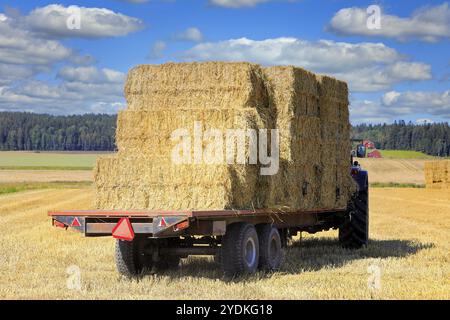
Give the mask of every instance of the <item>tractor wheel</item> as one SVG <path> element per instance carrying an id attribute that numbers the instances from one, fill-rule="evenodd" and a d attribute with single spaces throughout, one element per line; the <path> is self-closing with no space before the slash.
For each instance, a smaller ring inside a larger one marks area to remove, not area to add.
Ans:
<path id="1" fill-rule="evenodd" d="M 269 224 L 261 224 L 256 227 L 258 235 L 259 243 L 259 268 L 263 270 L 270 271 L 278 270 L 282 262 L 283 255 L 282 252 L 282 244 L 280 235 L 278 229 L 273 226 Z"/>
<path id="2" fill-rule="evenodd" d="M 132 241 L 116 240 L 115 251 L 115 258 L 117 270 L 120 274 L 130 278 L 138 276 L 143 270 L 145 265 L 142 247 L 142 241 L 136 238 Z"/>
<path id="3" fill-rule="evenodd" d="M 339 227 L 339 240 L 344 248 L 357 249 L 362 247 L 368 244 L 369 230 L 369 219 L 368 196 L 368 188 L 359 192 L 353 197 L 348 207 L 348 213 L 343 224 Z"/>
<path id="4" fill-rule="evenodd" d="M 226 235 L 222 238 L 221 259 L 222 268 L 226 276 L 235 276 L 241 274 L 251 274 L 256 272 L 259 261 L 259 247 L 258 236 L 255 228 L 252 224 L 244 223 L 234 223 L 227 227 Z"/>

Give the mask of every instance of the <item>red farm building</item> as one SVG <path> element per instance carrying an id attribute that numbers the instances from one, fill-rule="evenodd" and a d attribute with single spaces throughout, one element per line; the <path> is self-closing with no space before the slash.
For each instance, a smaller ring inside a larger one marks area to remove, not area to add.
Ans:
<path id="1" fill-rule="evenodd" d="M 374 142 L 373 142 L 369 140 L 363 140 L 363 144 L 366 148 L 367 149 L 375 149 L 375 146 Z"/>

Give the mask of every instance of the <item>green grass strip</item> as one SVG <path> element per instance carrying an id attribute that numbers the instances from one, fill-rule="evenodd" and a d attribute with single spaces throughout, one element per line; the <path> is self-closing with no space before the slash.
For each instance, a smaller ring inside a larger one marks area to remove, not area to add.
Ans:
<path id="1" fill-rule="evenodd" d="M 84 171 L 89 171 L 93 169 L 93 167 L 81 167 L 61 166 L 0 166 L 0 170 L 51 170 L 72 171 L 77 170 Z"/>
<path id="2" fill-rule="evenodd" d="M 377 188 L 425 188 L 425 186 L 424 184 L 404 183 L 399 183 L 391 182 L 387 183 L 373 182 L 375 183 L 370 183 L 370 187 Z"/>
<path id="3" fill-rule="evenodd" d="M 79 182 L 65 181 L 59 181 L 57 182 L 35 182 L 13 183 L 0 183 L 0 195 L 5 194 L 9 194 L 14 193 L 31 190 L 48 189 L 63 189 L 78 188 L 82 188 L 87 187 L 92 185 L 92 181 L 83 181 Z"/>

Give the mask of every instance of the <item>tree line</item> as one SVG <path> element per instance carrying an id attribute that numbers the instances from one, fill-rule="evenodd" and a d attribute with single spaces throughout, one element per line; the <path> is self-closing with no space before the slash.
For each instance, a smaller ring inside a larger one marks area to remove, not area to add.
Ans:
<path id="1" fill-rule="evenodd" d="M 115 143 L 116 115 L 98 114 L 93 114 L 62 116 L 21 112 L 0 112 L 0 150 L 35 150 L 64 151 L 112 151 L 116 149 Z M 360 124 L 352 127 L 352 138 L 368 139 L 374 142 L 377 148 L 382 149 L 413 150 L 420 151 L 431 155 L 442 156 L 450 156 L 450 128 L 448 123 L 438 123 L 418 125 L 400 120 L 390 124 Z"/>
<path id="2" fill-rule="evenodd" d="M 414 124 L 410 122 L 408 123 L 402 120 L 396 121 L 392 124 L 378 124 L 374 125 L 370 124 L 360 124 L 352 127 L 352 138 L 369 139 L 375 143 L 376 148 L 381 149 L 409 150 L 420 151 L 433 156 L 450 156 L 450 127 L 447 122 L 439 123 Z"/>
<path id="3" fill-rule="evenodd" d="M 116 115 L 110 115 L 102 114 L 96 115 L 92 114 L 63 116 L 57 116 L 45 114 L 39 114 L 20 112 L 0 112 L 0 150 L 35 150 L 64 151 L 108 151 L 115 150 L 115 137 Z"/>

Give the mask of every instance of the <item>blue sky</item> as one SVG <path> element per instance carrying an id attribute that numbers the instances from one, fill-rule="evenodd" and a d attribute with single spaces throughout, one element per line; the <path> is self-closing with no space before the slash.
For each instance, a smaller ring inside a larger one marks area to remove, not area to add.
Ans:
<path id="1" fill-rule="evenodd" d="M 416 122 L 429 121 L 450 121 L 450 5 L 443 1 L 398 1 L 228 0 L 106 0 L 102 1 L 0 1 L 0 110 L 42 112 L 57 114 L 100 112 L 113 113 L 125 106 L 122 90 L 126 72 L 135 65 L 145 63 L 163 63 L 169 61 L 220 60 L 245 60 L 268 65 L 291 64 L 348 81 L 351 93 L 351 119 L 353 123 L 368 122 L 390 122 L 399 119 Z M 381 10 L 379 29 L 367 28 L 367 20 L 373 14 L 366 11 L 370 5 L 377 5 Z M 73 16 L 79 17 L 80 27 L 69 29 L 65 23 Z"/>

